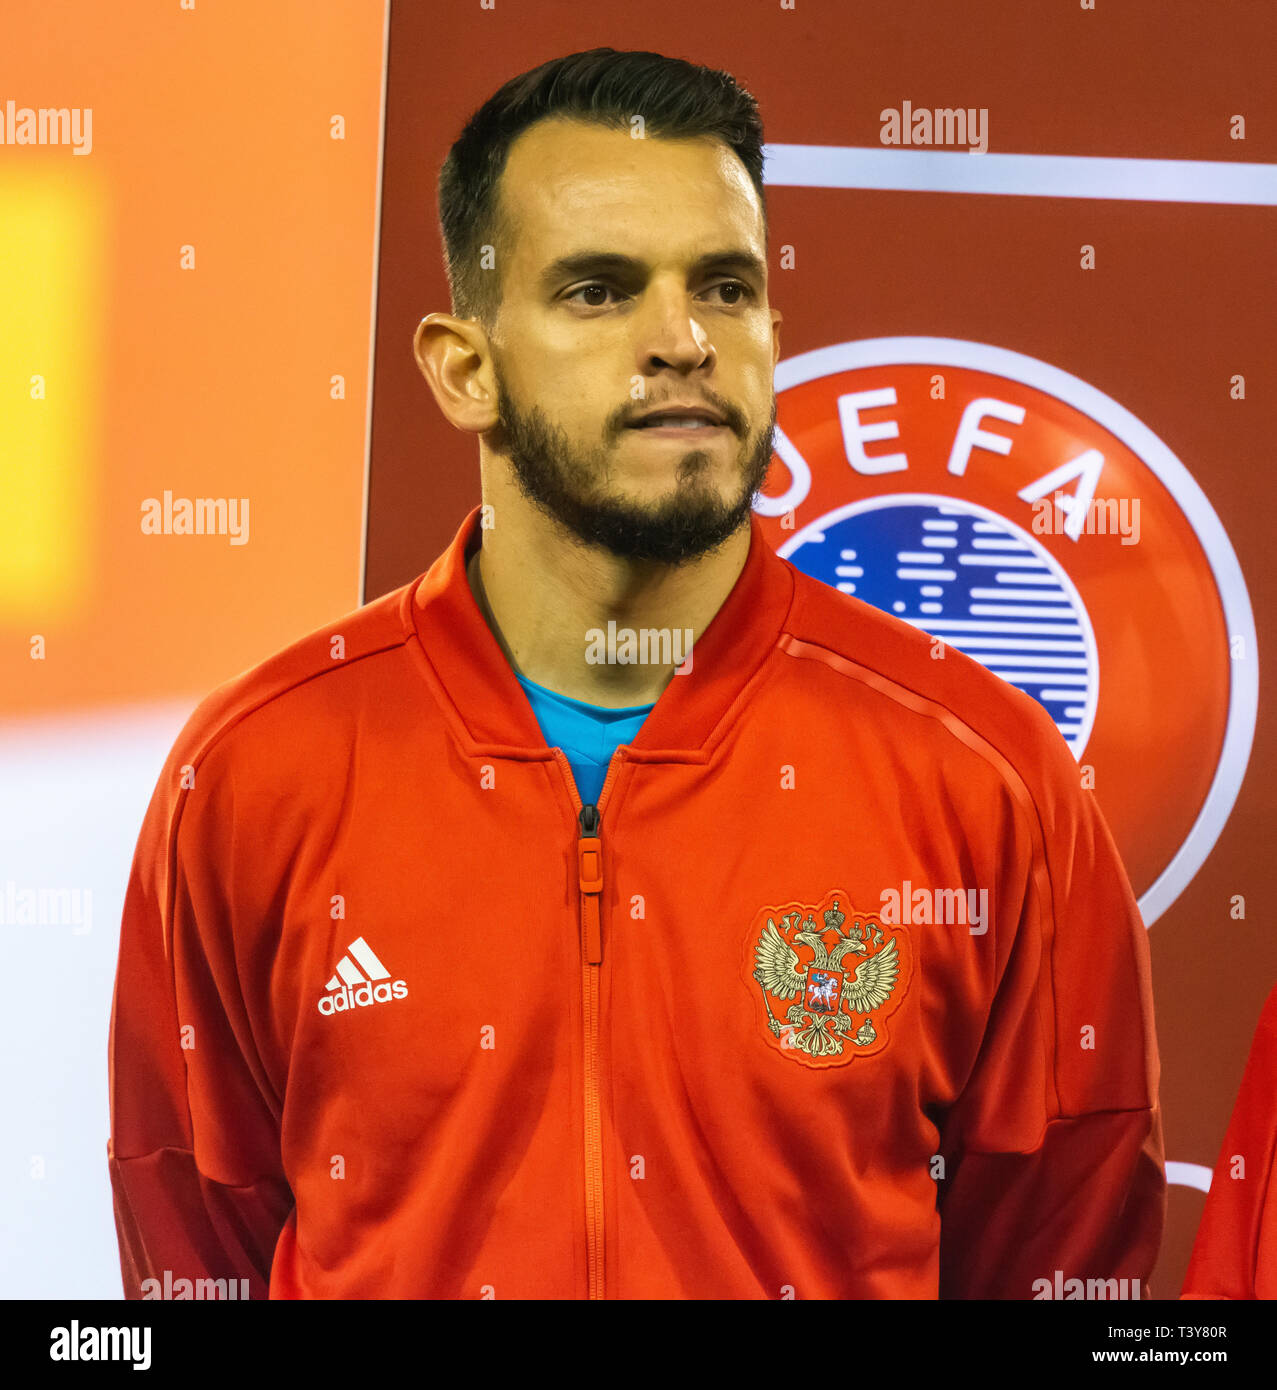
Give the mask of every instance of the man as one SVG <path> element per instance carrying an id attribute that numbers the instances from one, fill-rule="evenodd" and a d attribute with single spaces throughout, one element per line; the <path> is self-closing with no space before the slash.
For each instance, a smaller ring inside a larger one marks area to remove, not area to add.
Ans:
<path id="1" fill-rule="evenodd" d="M 1166 1209 L 1146 933 L 1111 840 L 1062 740 L 1040 706 L 954 651 L 796 571 L 764 544 L 749 511 L 770 455 L 780 314 L 769 306 L 761 125 L 753 99 L 725 75 L 657 55 L 596 49 L 514 78 L 473 116 L 443 167 L 439 200 L 455 314 L 428 314 L 416 336 L 417 359 L 447 420 L 478 439 L 483 499 L 426 575 L 282 653 L 209 697 L 178 741 L 143 828 L 125 914 L 112 1034 L 112 1175 L 127 1295 L 172 1274 L 247 1279 L 253 1297 L 1033 1298 L 1062 1278 L 1131 1281 L 1145 1295 Z"/>

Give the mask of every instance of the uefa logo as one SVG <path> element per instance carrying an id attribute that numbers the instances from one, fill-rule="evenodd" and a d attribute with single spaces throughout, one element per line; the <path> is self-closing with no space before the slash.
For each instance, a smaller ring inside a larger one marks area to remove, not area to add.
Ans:
<path id="1" fill-rule="evenodd" d="M 1133 414 L 1088 384 L 1041 361 L 998 347 L 952 339 L 886 338 L 834 345 L 777 364 L 775 460 L 755 509 L 769 542 L 797 568 L 940 639 L 1038 700 L 1049 713 L 1100 801 L 1149 926 L 1169 907 L 1205 861 L 1232 809 L 1249 758 L 1257 708 L 1258 675 L 1253 616 L 1240 567 L 1220 521 L 1188 468 Z"/>

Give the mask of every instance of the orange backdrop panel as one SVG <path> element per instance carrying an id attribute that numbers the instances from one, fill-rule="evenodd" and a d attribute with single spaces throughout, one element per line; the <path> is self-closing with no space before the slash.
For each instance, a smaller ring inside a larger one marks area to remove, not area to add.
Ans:
<path id="1" fill-rule="evenodd" d="M 69 0 L 56 6 L 7 6 L 4 22 L 5 70 L 22 78 L 0 94 L 19 105 L 92 108 L 92 148 L 83 156 L 64 146 L 0 145 L 0 321 L 5 323 L 0 394 L 0 714 L 202 693 L 310 628 L 358 604 L 385 8 L 381 1 L 227 0 L 193 8 Z M 148 498 L 163 516 L 165 498 L 237 501 L 223 534 L 145 534 L 141 523 Z M 44 638 L 44 659 L 31 660 L 32 639 Z"/>

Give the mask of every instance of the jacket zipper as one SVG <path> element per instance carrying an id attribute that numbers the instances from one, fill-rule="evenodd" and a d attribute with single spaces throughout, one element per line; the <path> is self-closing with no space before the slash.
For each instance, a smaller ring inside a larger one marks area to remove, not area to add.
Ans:
<path id="1" fill-rule="evenodd" d="M 600 817 L 596 804 L 582 806 L 579 815 L 578 863 L 583 947 L 583 986 L 585 1039 L 584 1068 L 585 1111 L 584 1116 L 586 1189 L 588 1298 L 603 1298 L 603 1205 L 600 1103 L 598 1082 L 599 1022 L 599 973 L 602 956 L 600 897 L 602 882 L 601 842 L 599 838 Z"/>
<path id="2" fill-rule="evenodd" d="M 602 865 L 600 804 L 604 802 L 618 759 L 614 753 L 597 803 L 581 804 L 568 761 L 560 748 L 552 750 L 567 774 L 578 812 L 577 864 L 581 931 L 584 1040 L 584 1134 L 588 1299 L 604 1298 L 604 1205 L 599 1077 L 599 976 L 603 949 L 601 911 Z"/>

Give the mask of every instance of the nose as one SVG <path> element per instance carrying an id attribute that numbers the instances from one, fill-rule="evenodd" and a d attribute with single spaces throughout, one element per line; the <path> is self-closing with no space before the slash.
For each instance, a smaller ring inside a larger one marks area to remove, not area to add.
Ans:
<path id="1" fill-rule="evenodd" d="M 652 283 L 645 295 L 642 312 L 637 316 L 639 366 L 645 374 L 665 365 L 683 373 L 713 365 L 715 354 L 708 332 L 695 314 L 693 302 L 684 285 L 671 280 L 663 284 Z"/>

